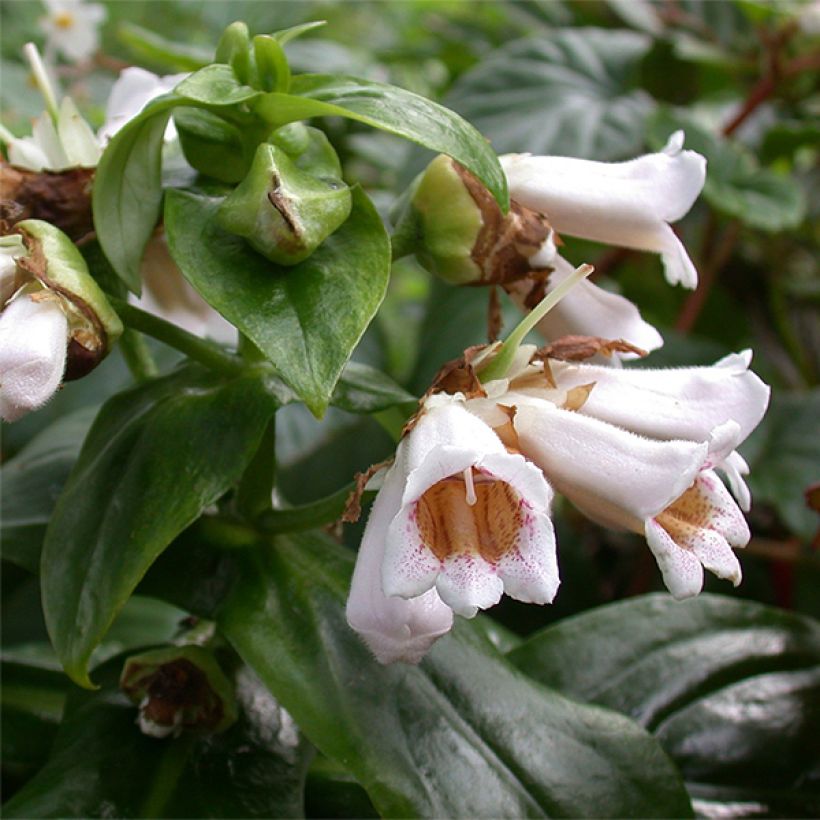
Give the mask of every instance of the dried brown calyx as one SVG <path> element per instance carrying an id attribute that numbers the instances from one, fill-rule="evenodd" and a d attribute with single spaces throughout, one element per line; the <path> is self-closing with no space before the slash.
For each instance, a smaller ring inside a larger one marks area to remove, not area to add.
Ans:
<path id="1" fill-rule="evenodd" d="M 5 231 L 9 230 L 18 222 L 31 218 L 46 221 L 61 229 L 75 242 L 93 232 L 91 197 L 95 168 L 78 167 L 58 172 L 36 172 L 14 166 L 0 159 L 0 218 L 6 225 Z"/>

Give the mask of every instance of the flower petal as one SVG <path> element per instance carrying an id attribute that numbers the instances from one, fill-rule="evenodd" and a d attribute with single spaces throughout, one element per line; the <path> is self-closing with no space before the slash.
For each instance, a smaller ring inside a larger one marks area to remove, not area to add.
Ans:
<path id="1" fill-rule="evenodd" d="M 741 427 L 739 441 L 743 441 L 762 419 L 768 404 L 770 388 L 748 369 L 751 357 L 749 350 L 739 354 L 733 354 L 708 367 L 658 369 L 630 368 L 615 369 L 604 366 L 551 362 L 553 376 L 561 390 L 594 383 L 594 388 L 579 412 L 652 438 L 706 440 L 714 428 L 729 420 L 735 421 Z"/>
<path id="2" fill-rule="evenodd" d="M 537 325 L 538 331 L 549 341 L 568 335 L 582 335 L 624 340 L 647 351 L 659 348 L 664 344 L 659 332 L 651 325 L 642 319 L 638 308 L 630 301 L 624 297 L 606 290 L 584 279 L 574 286 L 561 300 Z M 553 269 L 546 288 L 548 294 L 565 280 L 575 269 L 559 255 L 552 261 Z M 522 307 L 531 286 L 525 281 L 510 284 L 507 289 L 512 298 Z M 634 354 L 616 354 L 625 359 L 634 358 Z"/>
<path id="3" fill-rule="evenodd" d="M 678 546 L 670 535 L 662 526 L 652 519 L 648 519 L 645 528 L 645 537 L 660 569 L 665 585 L 677 600 L 699 595 L 703 585 L 703 568 L 701 563 L 693 553 Z"/>
<path id="4" fill-rule="evenodd" d="M 9 423 L 44 404 L 58 388 L 64 371 L 67 346 L 68 322 L 57 299 L 35 301 L 24 294 L 12 300 L 0 315 L 0 416 Z"/>
<path id="5" fill-rule="evenodd" d="M 500 158 L 508 179 L 511 197 L 526 207 L 544 212 L 557 232 L 630 248 L 662 253 L 668 281 L 692 287 L 697 283 L 696 274 L 686 253 L 666 223 L 678 220 L 689 210 L 702 189 L 705 179 L 706 160 L 694 151 L 682 151 L 682 138 L 679 132 L 672 136 L 663 151 L 620 163 L 604 163 L 565 157 L 509 155 Z"/>
<path id="6" fill-rule="evenodd" d="M 595 520 L 610 526 L 634 529 L 635 525 L 661 512 L 692 484 L 707 456 L 708 444 L 676 440 L 663 442 L 647 439 L 579 413 L 561 409 L 549 402 L 510 393 L 507 401 L 517 407 L 514 423 L 521 451 L 543 470 L 550 484 Z"/>
<path id="7" fill-rule="evenodd" d="M 452 628 L 453 611 L 443 603 L 435 590 L 430 589 L 420 596 L 407 600 L 396 597 L 387 598 L 382 589 L 382 563 L 384 558 L 388 526 L 399 507 L 403 490 L 403 474 L 400 466 L 394 465 L 390 470 L 372 508 L 358 555 L 346 608 L 346 614 L 349 625 L 360 634 L 377 659 L 384 664 L 399 661 L 418 663 L 435 640 Z"/>

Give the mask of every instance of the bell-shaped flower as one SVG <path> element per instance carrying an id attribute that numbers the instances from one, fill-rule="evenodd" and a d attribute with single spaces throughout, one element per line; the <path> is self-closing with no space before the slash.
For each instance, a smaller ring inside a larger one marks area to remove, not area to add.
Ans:
<path id="1" fill-rule="evenodd" d="M 66 361 L 69 324 L 60 297 L 42 292 L 33 295 L 21 293 L 7 304 L 0 315 L 0 417 L 7 422 L 15 421 L 26 413 L 45 404 L 58 388 L 62 379 Z"/>
<path id="2" fill-rule="evenodd" d="M 748 369 L 750 353 L 727 356 L 714 366 L 663 370 L 626 370 L 550 361 L 549 368 L 554 387 L 548 385 L 540 363 L 527 366 L 507 379 L 487 384 L 488 398 L 471 399 L 466 406 L 494 428 L 508 424 L 510 407 L 514 407 L 513 425 L 518 449 L 541 468 L 551 485 L 594 521 L 613 528 L 626 529 L 644 534 L 661 568 L 666 585 L 677 598 L 697 594 L 703 584 L 702 567 L 738 584 L 741 570 L 731 548 L 744 546 L 750 536 L 742 514 L 714 470 L 724 471 L 743 508 L 748 508 L 749 495 L 740 475 L 749 470 L 735 449 L 763 417 L 770 393 L 767 387 Z"/>
<path id="3" fill-rule="evenodd" d="M 108 15 L 104 5 L 97 3 L 87 3 L 82 0 L 43 0 L 47 13 L 38 23 L 46 35 L 46 55 L 60 53 L 72 62 L 78 62 L 92 57 L 98 49 L 100 41 L 99 28 Z"/>
<path id="4" fill-rule="evenodd" d="M 441 599 L 434 588 L 412 599 L 385 596 L 382 585 L 382 568 L 387 540 L 386 533 L 390 523 L 401 503 L 405 479 L 400 465 L 396 463 L 388 472 L 373 505 L 357 558 L 346 608 L 347 621 L 352 628 L 359 633 L 379 662 L 386 664 L 395 662 L 418 663 L 436 639 L 448 632 L 453 625 L 453 612 Z"/>
<path id="5" fill-rule="evenodd" d="M 433 641 L 451 627 L 452 610 L 466 618 L 497 603 L 503 593 L 524 602 L 545 603 L 552 601 L 559 585 L 554 532 L 550 517 L 551 490 L 540 471 L 519 454 L 509 452 L 498 436 L 485 424 L 464 408 L 462 396 L 432 396 L 398 447 L 396 459 L 375 502 L 362 543 L 347 608 L 349 625 L 361 633 L 380 661 L 418 661 Z"/>
<path id="6" fill-rule="evenodd" d="M 501 157 L 512 199 L 527 207 L 546 213 L 551 225 L 558 233 L 661 254 L 667 280 L 693 289 L 697 283 L 697 273 L 684 247 L 669 224 L 680 219 L 688 212 L 704 185 L 706 160 L 696 152 L 683 150 L 684 133 L 680 130 L 672 135 L 662 151 L 619 163 L 604 163 L 565 157 L 510 155 Z"/>

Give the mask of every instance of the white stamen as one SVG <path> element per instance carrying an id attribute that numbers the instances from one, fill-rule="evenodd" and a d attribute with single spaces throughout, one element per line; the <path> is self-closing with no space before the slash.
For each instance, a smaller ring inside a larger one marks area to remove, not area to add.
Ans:
<path id="1" fill-rule="evenodd" d="M 472 467 L 468 467 L 463 472 L 466 491 L 465 499 L 468 505 L 471 506 L 475 505 L 477 501 L 477 495 L 476 497 L 473 478 Z"/>

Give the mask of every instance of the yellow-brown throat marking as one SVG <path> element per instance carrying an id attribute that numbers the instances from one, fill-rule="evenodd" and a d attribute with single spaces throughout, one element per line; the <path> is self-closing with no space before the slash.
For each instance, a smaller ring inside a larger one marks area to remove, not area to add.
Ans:
<path id="1" fill-rule="evenodd" d="M 464 473 L 448 477 L 429 488 L 419 499 L 416 512 L 418 529 L 423 542 L 439 560 L 463 553 L 476 553 L 490 563 L 495 563 L 514 548 L 523 522 L 519 496 L 509 484 L 481 473 L 474 468 L 468 468 Z"/>

